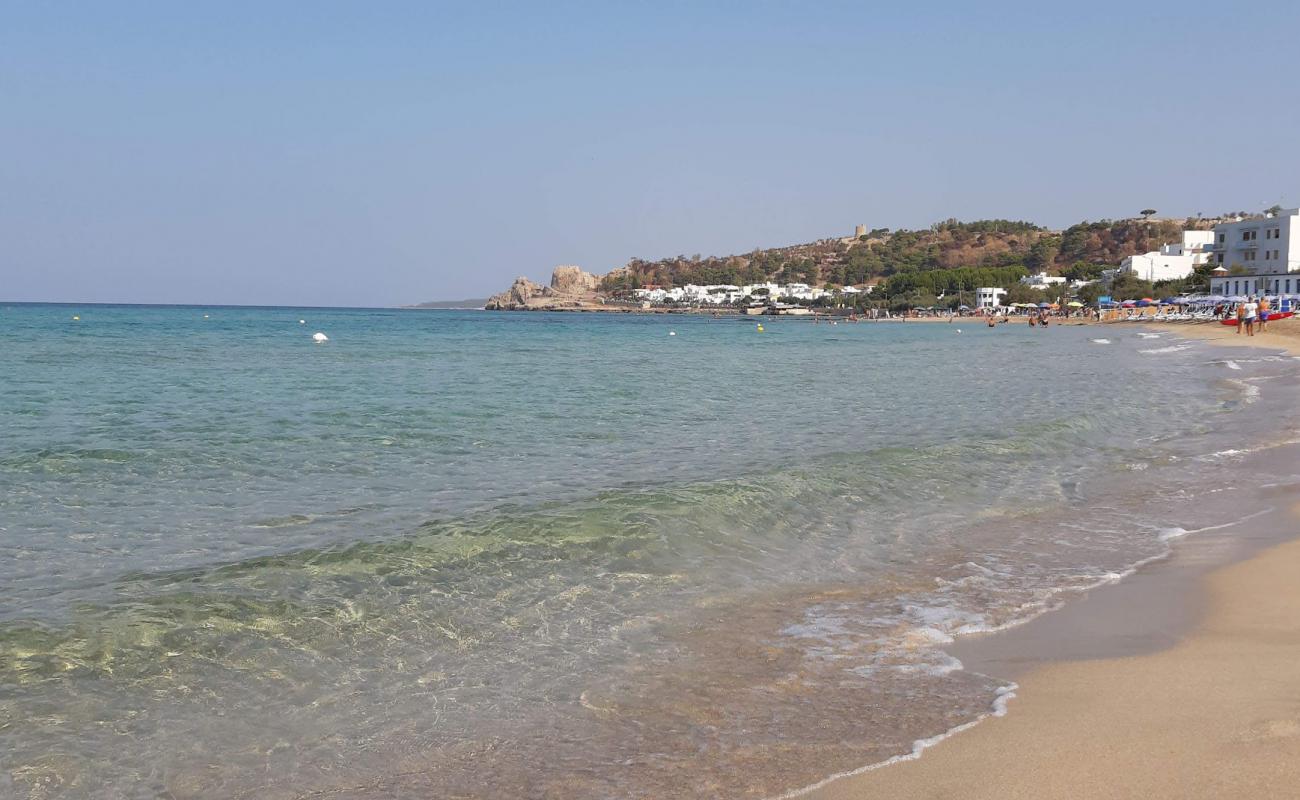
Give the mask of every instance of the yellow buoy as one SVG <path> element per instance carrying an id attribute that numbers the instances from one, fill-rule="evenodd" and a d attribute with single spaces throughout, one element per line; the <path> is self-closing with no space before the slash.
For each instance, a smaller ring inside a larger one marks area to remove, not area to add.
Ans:
<path id="1" fill-rule="evenodd" d="M 756 327 L 757 332 L 762 332 L 764 331 L 764 327 L 760 324 Z"/>
<path id="2" fill-rule="evenodd" d="M 72 320 L 77 321 L 81 320 L 80 319 L 80 317 L 76 315 L 75 314 L 72 318 Z"/>

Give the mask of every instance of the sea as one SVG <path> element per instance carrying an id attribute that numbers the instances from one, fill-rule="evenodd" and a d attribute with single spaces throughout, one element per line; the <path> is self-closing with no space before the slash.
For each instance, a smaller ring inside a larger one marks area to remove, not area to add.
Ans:
<path id="1" fill-rule="evenodd" d="M 1168 554 L 1181 538 L 1244 523 L 1266 509 L 1269 482 L 1300 479 L 1257 466 L 1259 453 L 1300 441 L 1293 405 L 1300 361 L 1268 350 L 1229 350 L 1181 338 L 1176 327 L 923 324 L 734 317 L 365 309 L 0 304 L 0 796 L 19 798 L 788 798 L 828 777 L 916 755 L 928 744 L 993 714 L 1015 713 L 1013 682 L 968 670 L 944 649 L 956 640 L 1018 625 Z"/>

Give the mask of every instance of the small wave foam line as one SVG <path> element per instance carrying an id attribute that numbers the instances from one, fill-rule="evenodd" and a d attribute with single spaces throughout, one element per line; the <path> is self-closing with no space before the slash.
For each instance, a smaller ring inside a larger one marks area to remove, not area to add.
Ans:
<path id="1" fill-rule="evenodd" d="M 1275 507 L 1269 507 L 1225 523 L 1193 529 L 1187 529 L 1179 527 L 1164 528 L 1159 535 L 1160 541 L 1167 541 L 1205 532 L 1230 528 L 1274 511 Z"/>
<path id="2" fill-rule="evenodd" d="M 1158 348 L 1142 349 L 1137 352 L 1147 354 L 1162 354 L 1178 352 L 1191 348 L 1189 344 L 1174 344 Z"/>
<path id="3" fill-rule="evenodd" d="M 815 783 L 769 799 L 772 800 L 788 800 L 805 795 L 839 780 L 860 775 L 896 764 L 919 759 L 925 750 L 953 736 L 971 729 L 991 717 L 1001 717 L 1007 714 L 1009 701 L 1015 698 L 1018 685 L 1013 682 L 998 687 L 995 691 L 995 697 L 990 710 L 967 722 L 963 723 L 931 737 L 914 740 L 909 752 L 851 770 L 835 774 Z"/>
<path id="4" fill-rule="evenodd" d="M 991 717 L 1001 717 L 1007 714 L 1009 701 L 1015 698 L 1018 685 L 1013 682 L 997 687 L 991 710 L 932 737 L 913 740 L 911 751 L 851 770 L 833 774 L 817 782 L 774 797 L 768 800 L 788 800 L 805 795 L 839 780 L 860 775 L 896 764 L 919 759 L 925 750 L 953 736 L 971 729 Z M 1050 595 L 1082 594 L 1105 585 L 1118 583 L 1149 564 L 1169 558 L 1173 552 L 1172 548 L 1140 560 L 1121 571 L 1104 573 L 1095 582 L 1079 587 L 1057 587 Z M 1042 602 L 1034 613 L 994 626 L 967 626 L 956 631 L 957 635 L 976 633 L 994 633 L 1017 627 L 1062 607 L 1064 602 Z M 1161 543 L 1191 535 L 1233 527 L 1275 511 L 1275 507 L 1269 507 L 1229 522 L 1190 530 L 1174 527 L 1163 529 L 1159 536 Z M 963 669 L 961 662 L 953 658 L 955 664 L 950 671 Z"/>
<path id="5" fill-rule="evenodd" d="M 1245 381 L 1233 378 L 1228 378 L 1227 382 L 1241 390 L 1242 398 L 1242 402 L 1247 405 L 1252 404 L 1258 400 L 1260 393 L 1260 386 Z"/>
<path id="6" fill-rule="evenodd" d="M 1272 441 L 1252 447 L 1242 448 L 1231 448 L 1206 454 L 1195 456 L 1194 460 L 1205 462 L 1212 462 L 1227 458 L 1240 457 L 1284 447 L 1300 444 L 1300 439 L 1287 439 L 1279 441 Z"/>

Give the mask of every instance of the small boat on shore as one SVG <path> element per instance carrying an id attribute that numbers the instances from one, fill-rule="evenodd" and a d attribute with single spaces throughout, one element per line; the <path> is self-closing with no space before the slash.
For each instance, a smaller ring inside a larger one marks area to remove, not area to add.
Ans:
<path id="1" fill-rule="evenodd" d="M 1292 317 L 1295 311 L 1290 311 L 1276 312 L 1270 311 L 1268 317 L 1267 321 L 1271 322 Z M 1239 324 L 1239 320 L 1235 317 L 1231 317 L 1220 320 L 1221 324 L 1234 327 Z"/>

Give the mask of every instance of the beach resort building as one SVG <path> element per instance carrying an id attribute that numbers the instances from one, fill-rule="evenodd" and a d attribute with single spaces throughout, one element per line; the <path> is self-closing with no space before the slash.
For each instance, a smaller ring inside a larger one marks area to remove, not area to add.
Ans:
<path id="1" fill-rule="evenodd" d="M 1240 219 L 1216 225 L 1213 232 L 1212 251 L 1216 267 L 1211 276 L 1211 293 L 1223 295 L 1300 294 L 1300 208 L 1291 208 L 1250 219 Z"/>
<path id="2" fill-rule="evenodd" d="M 1126 257 L 1119 267 L 1118 274 L 1131 274 L 1140 279 L 1152 282 L 1184 278 L 1192 274 L 1196 266 L 1208 263 L 1215 234 L 1211 231 L 1183 231 L 1181 242 L 1163 245 L 1159 250 Z"/>
<path id="3" fill-rule="evenodd" d="M 976 308 L 993 308 L 1001 305 L 1001 298 L 1007 294 L 1007 290 L 1002 288 L 994 287 L 982 287 L 976 289 Z"/>

